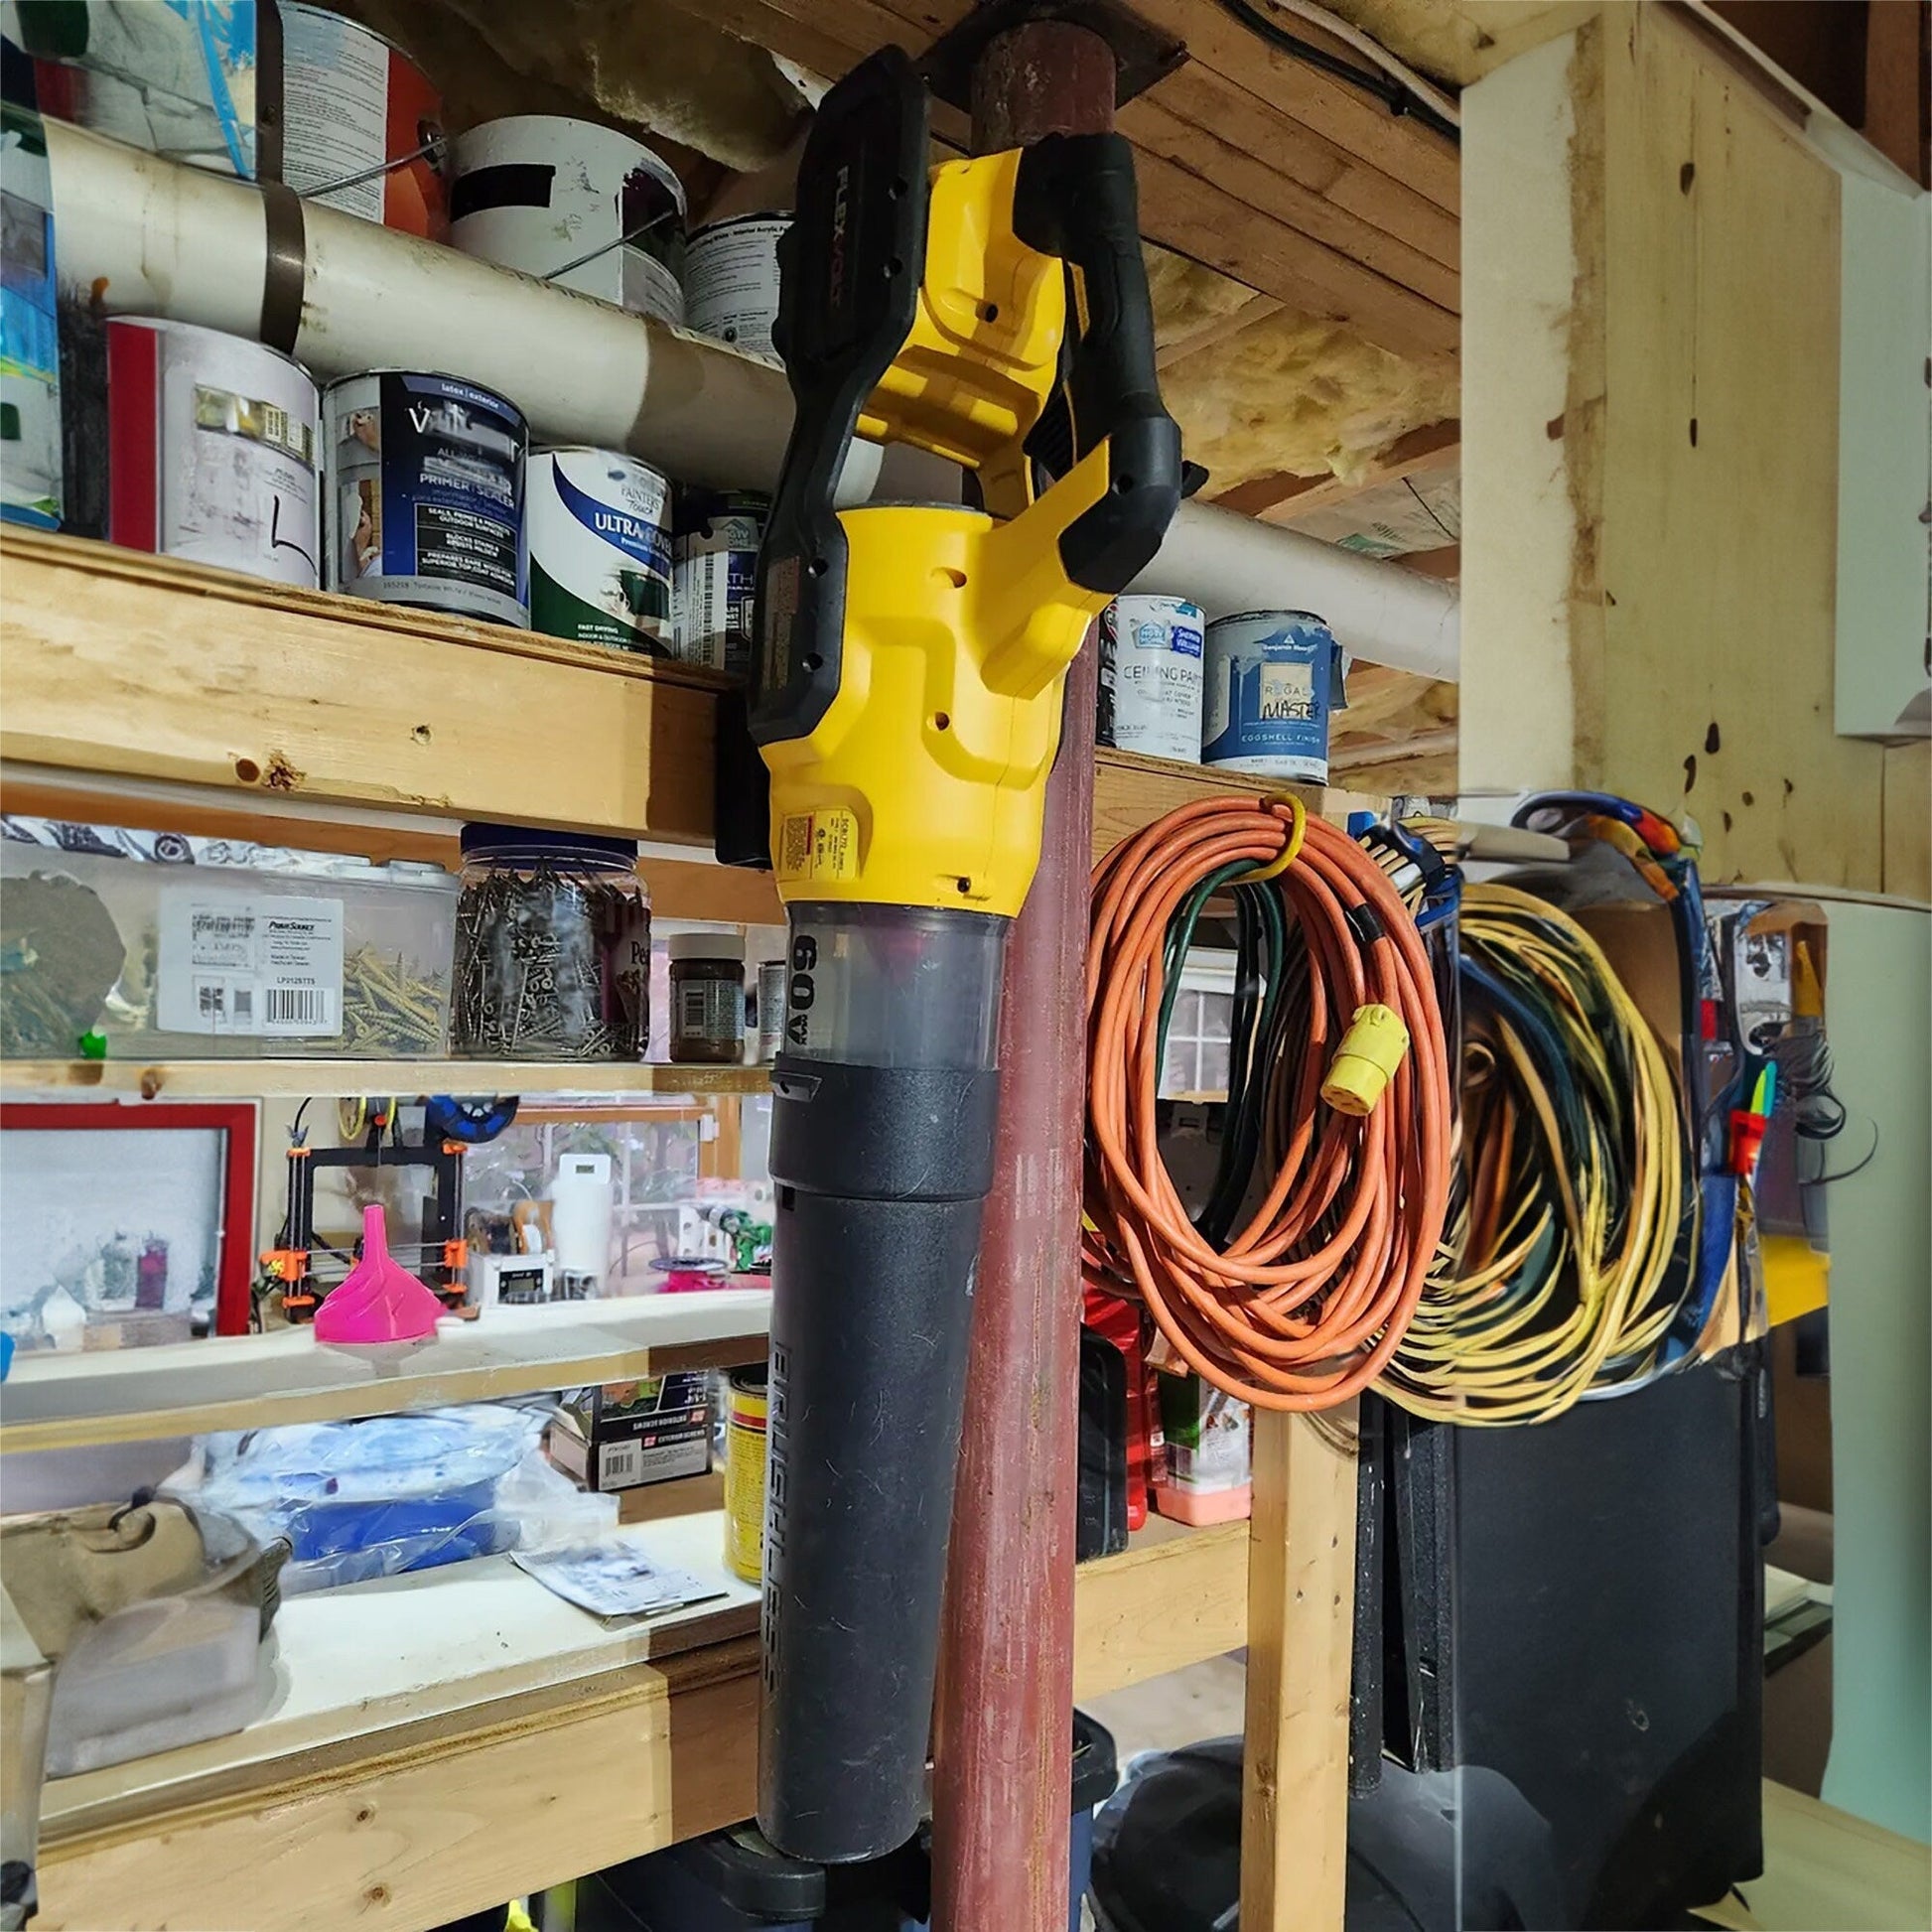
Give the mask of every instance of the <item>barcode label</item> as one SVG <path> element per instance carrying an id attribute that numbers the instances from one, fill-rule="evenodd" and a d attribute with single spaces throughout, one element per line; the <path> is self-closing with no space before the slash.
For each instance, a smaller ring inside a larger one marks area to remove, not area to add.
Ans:
<path id="1" fill-rule="evenodd" d="M 608 1490 L 635 1483 L 641 1474 L 641 1450 L 637 1442 L 604 1444 L 599 1454 L 599 1490 Z"/>
<path id="2" fill-rule="evenodd" d="M 191 885 L 164 888 L 159 895 L 155 1021 L 161 1030 L 214 1035 L 329 1036 L 341 1032 L 345 907 L 342 899 L 254 896 Z"/>
<path id="3" fill-rule="evenodd" d="M 327 990 L 319 987 L 286 987 L 270 986 L 266 991 L 266 1027 L 269 1032 L 285 1029 L 324 1032 L 333 1031 L 332 1000 Z"/>

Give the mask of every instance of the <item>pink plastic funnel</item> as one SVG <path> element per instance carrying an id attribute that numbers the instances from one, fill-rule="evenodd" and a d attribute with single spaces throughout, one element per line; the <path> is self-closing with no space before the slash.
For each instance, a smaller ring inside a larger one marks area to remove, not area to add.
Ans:
<path id="1" fill-rule="evenodd" d="M 319 1342 L 367 1344 L 416 1339 L 433 1332 L 444 1309 L 434 1294 L 417 1278 L 391 1259 L 387 1249 L 384 1210 L 378 1203 L 364 1207 L 363 1253 L 343 1284 L 324 1299 L 312 1324 Z"/>

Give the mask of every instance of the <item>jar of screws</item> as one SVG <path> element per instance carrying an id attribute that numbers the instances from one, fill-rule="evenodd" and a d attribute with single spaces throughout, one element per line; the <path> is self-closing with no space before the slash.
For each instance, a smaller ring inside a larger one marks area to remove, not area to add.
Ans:
<path id="1" fill-rule="evenodd" d="M 648 1032 L 650 917 L 648 897 L 636 871 L 636 847 L 629 841 L 490 824 L 465 826 L 452 992 L 452 1049 L 459 1056 L 515 1060 L 641 1060 Z"/>

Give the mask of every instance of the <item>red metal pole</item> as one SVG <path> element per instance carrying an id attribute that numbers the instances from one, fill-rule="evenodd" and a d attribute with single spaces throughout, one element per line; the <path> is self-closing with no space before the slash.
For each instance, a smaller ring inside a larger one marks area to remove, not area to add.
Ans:
<path id="1" fill-rule="evenodd" d="M 985 1208 L 945 1603 L 934 1732 L 933 1923 L 940 1932 L 1060 1932 L 1067 1914 L 1079 1313 L 1078 1236 L 1085 1074 L 1084 970 L 1091 844 L 1096 657 L 1092 630 L 1067 676 L 1059 757 L 1049 779 L 1040 867 L 1009 941 L 1001 1025 L 1001 1103 L 994 1186 Z M 1051 20 L 1018 27 L 991 42 L 978 62 L 973 82 L 973 145 L 982 154 L 1027 144 L 1053 132 L 1104 132 L 1112 127 L 1117 68 L 1106 42 L 1086 29 Z"/>

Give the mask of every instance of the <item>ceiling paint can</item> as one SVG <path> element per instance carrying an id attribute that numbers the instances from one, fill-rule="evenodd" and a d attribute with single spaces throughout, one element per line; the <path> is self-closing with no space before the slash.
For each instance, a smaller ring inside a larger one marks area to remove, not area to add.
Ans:
<path id="1" fill-rule="evenodd" d="M 451 241 L 466 252 L 678 327 L 685 321 L 681 279 L 686 204 L 682 185 L 668 164 L 643 144 L 614 129 L 567 117 L 532 115 L 492 120 L 455 137 L 451 149 Z"/>
<path id="2" fill-rule="evenodd" d="M 335 591 L 520 626 L 529 624 L 525 507 L 526 424 L 513 403 L 483 387 L 437 372 L 374 371 L 332 382 L 323 396 L 323 446 L 329 496 L 325 587 Z"/>
<path id="3" fill-rule="evenodd" d="M 528 512 L 530 621 L 533 628 L 551 635 L 670 657 L 671 546 L 670 485 L 659 472 L 621 452 L 571 446 L 533 452 L 529 474 Z"/>
<path id="4" fill-rule="evenodd" d="M 282 0 L 283 71 L 283 176 L 290 188 L 321 205 L 432 240 L 447 241 L 449 225 L 441 95 L 418 65 L 380 34 L 338 13 L 297 0 Z"/>
<path id="5" fill-rule="evenodd" d="M 1151 595 L 1124 595 L 1105 608 L 1100 619 L 1100 653 L 1097 740 L 1104 745 L 1149 756 L 1194 763 L 1199 759 L 1201 742 L 1203 614 L 1193 602 Z"/>
<path id="6" fill-rule="evenodd" d="M 779 292 L 778 241 L 792 223 L 789 215 L 749 214 L 711 223 L 695 231 L 688 244 L 683 277 L 686 325 L 694 331 L 757 356 L 777 358 L 771 333 L 777 317 Z"/>
<path id="7" fill-rule="evenodd" d="M 107 539 L 127 548 L 175 556 L 312 590 L 318 584 L 318 393 L 313 379 L 296 361 L 260 344 L 190 324 L 121 316 L 105 324 L 106 388 Z"/>
<path id="8" fill-rule="evenodd" d="M 1326 621 L 1307 612 L 1275 611 L 1240 614 L 1217 620 L 1206 626 L 1201 760 L 1204 764 L 1310 783 L 1327 782 L 1330 714 L 1343 705 L 1341 655 Z"/>

